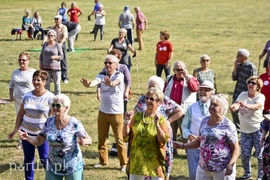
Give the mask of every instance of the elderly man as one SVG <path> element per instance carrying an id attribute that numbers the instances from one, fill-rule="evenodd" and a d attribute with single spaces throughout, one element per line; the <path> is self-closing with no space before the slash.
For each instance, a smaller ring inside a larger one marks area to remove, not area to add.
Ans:
<path id="1" fill-rule="evenodd" d="M 183 135 L 184 138 L 188 139 L 189 142 L 193 141 L 198 137 L 199 133 L 199 129 L 201 122 L 205 117 L 210 115 L 209 111 L 210 101 L 211 96 L 215 93 L 215 89 L 213 83 L 207 80 L 206 79 L 199 87 L 198 91 L 199 101 L 196 102 L 189 106 L 186 113 L 181 126 L 182 127 Z M 200 150 L 201 149 L 189 149 L 185 152 L 187 153 L 187 157 L 189 173 L 189 180 L 195 180 L 196 178 L 196 172 L 199 160 Z"/>
<path id="2" fill-rule="evenodd" d="M 143 50 L 144 48 L 143 38 L 142 37 L 143 31 L 147 29 L 147 20 L 144 14 L 144 13 L 141 12 L 140 7 L 139 8 L 138 6 L 134 8 L 134 10 L 136 13 L 136 30 L 137 40 L 139 44 L 139 50 Z"/>
<path id="3" fill-rule="evenodd" d="M 114 135 L 117 147 L 118 156 L 122 172 L 126 172 L 127 157 L 127 153 L 126 146 L 123 140 L 122 130 L 123 126 L 123 120 L 124 106 L 123 102 L 124 92 L 124 75 L 116 70 L 118 63 L 118 59 L 113 55 L 107 55 L 104 62 L 105 67 L 106 71 L 98 74 L 94 80 L 90 82 L 86 79 L 82 77 L 81 81 L 85 87 L 92 87 L 100 84 L 101 92 L 101 102 L 99 110 L 98 119 L 98 141 L 99 159 L 99 163 L 93 166 L 97 168 L 104 166 L 108 164 L 108 149 L 107 142 L 110 125 L 111 125 Z"/>
<path id="4" fill-rule="evenodd" d="M 164 94 L 169 97 L 181 106 L 184 110 L 185 113 L 187 109 L 191 104 L 192 104 L 196 102 L 196 96 L 199 84 L 199 83 L 196 78 L 191 75 L 189 75 L 187 69 L 183 61 L 179 61 L 174 64 L 174 75 L 169 75 L 166 80 L 165 85 Z M 177 120 L 171 123 L 171 125 L 173 132 L 173 141 L 177 140 L 176 139 L 177 131 L 179 127 L 182 136 L 181 124 L 184 116 L 183 116 Z M 176 154 L 178 150 L 174 149 L 174 154 Z"/>
<path id="5" fill-rule="evenodd" d="M 233 95 L 233 99 L 232 104 L 235 102 L 240 93 L 244 91 L 248 91 L 246 83 L 246 80 L 251 76 L 255 76 L 257 75 L 257 71 L 255 65 L 249 61 L 249 56 L 250 54 L 248 50 L 244 49 L 239 49 L 237 53 L 236 59 L 234 63 L 234 69 L 232 73 L 232 80 L 235 81 L 236 81 L 236 83 Z M 234 123 L 238 131 L 240 128 L 238 114 L 238 110 L 236 111 L 231 111 L 232 116 Z"/>
<path id="6" fill-rule="evenodd" d="M 127 38 L 132 46 L 133 41 L 132 30 L 134 28 L 135 24 L 134 16 L 130 13 L 130 8 L 129 6 L 125 6 L 124 9 L 124 11 L 119 17 L 118 25 L 120 29 L 123 28 L 125 28 L 127 31 Z"/>

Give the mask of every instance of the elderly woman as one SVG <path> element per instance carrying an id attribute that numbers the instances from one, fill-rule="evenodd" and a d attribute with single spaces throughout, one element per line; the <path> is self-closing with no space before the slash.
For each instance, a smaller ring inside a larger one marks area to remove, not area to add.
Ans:
<path id="1" fill-rule="evenodd" d="M 165 77 L 167 77 L 169 74 L 170 76 L 170 62 L 172 61 L 173 55 L 173 48 L 172 44 L 169 40 L 169 38 L 170 36 L 168 31 L 166 30 L 162 31 L 160 31 L 160 40 L 157 44 L 156 48 L 155 61 L 154 63 L 156 67 L 156 75 L 160 77 L 161 77 L 163 69 L 165 73 Z"/>
<path id="2" fill-rule="evenodd" d="M 19 130 L 27 132 L 29 136 L 36 137 L 40 133 L 46 122 L 51 113 L 50 112 L 51 101 L 54 96 L 54 94 L 44 88 L 47 80 L 48 80 L 48 72 L 41 70 L 36 70 L 33 75 L 32 82 L 35 89 L 24 94 L 19 112 L 18 112 L 14 129 L 11 133 L 8 134 L 8 139 L 11 140 L 17 132 Z M 25 140 L 22 140 L 23 149 L 24 153 L 24 160 L 25 180 L 34 180 L 34 162 L 35 150 L 36 146 L 33 145 Z M 49 147 L 46 141 L 43 143 L 38 145 L 37 148 L 39 152 L 40 160 L 45 168 L 45 161 L 48 156 Z"/>
<path id="3" fill-rule="evenodd" d="M 31 12 L 32 11 L 28 10 L 27 9 L 26 14 L 27 15 L 23 16 L 22 21 L 22 30 L 27 31 L 28 33 L 28 37 L 32 39 L 33 41 L 34 39 L 33 35 L 34 33 L 34 28 L 32 22 L 32 18 L 30 17 L 31 13 Z"/>
<path id="4" fill-rule="evenodd" d="M 132 66 L 130 54 L 129 56 L 128 51 L 129 50 L 134 54 L 133 57 L 137 56 L 136 55 L 136 51 L 131 45 L 128 39 L 125 38 L 126 34 L 127 34 L 127 30 L 123 28 L 121 28 L 119 32 L 119 34 L 118 38 L 113 39 L 109 48 L 108 50 L 107 48 L 107 53 L 109 54 L 113 48 L 118 49 L 122 52 L 122 58 L 120 62 L 120 64 L 124 64 L 127 65 L 127 66 L 130 71 L 131 66 Z"/>
<path id="5" fill-rule="evenodd" d="M 159 108 L 159 113 L 163 115 L 167 120 L 168 124 L 173 122 L 181 117 L 184 113 L 184 112 L 180 105 L 179 105 L 174 101 L 170 98 L 165 95 L 164 98 L 163 102 L 160 103 Z M 169 126 L 170 138 L 167 144 L 166 145 L 166 155 L 165 159 L 166 163 L 166 176 L 168 180 L 169 178 L 172 167 L 173 159 L 172 136 L 173 138 L 171 126 Z M 141 96 L 136 105 L 134 109 L 135 110 L 130 111 L 126 113 L 126 117 L 132 119 L 134 113 L 137 112 L 144 112 L 146 109 L 146 102 L 145 95 L 144 95 L 142 96 Z M 148 90 L 152 87 L 158 88 L 161 92 L 164 88 L 164 83 L 163 79 L 157 76 L 151 76 L 148 80 Z"/>
<path id="6" fill-rule="evenodd" d="M 228 103 L 227 99 L 224 95 L 218 94 L 217 95 L 213 95 L 210 101 L 210 106 L 209 108 L 210 116 L 206 116 L 202 121 L 200 125 L 199 131 L 199 135 L 194 141 L 187 143 L 174 142 L 174 147 L 181 149 L 191 149 L 200 148 L 200 153 L 199 164 L 197 168 L 196 176 L 196 180 L 210 180 L 214 179 L 219 180 L 223 179 L 226 180 L 235 180 L 236 174 L 236 162 L 238 158 L 239 154 L 239 149 L 238 138 L 236 128 L 234 124 L 229 119 L 225 117 L 228 107 Z"/>
<path id="7" fill-rule="evenodd" d="M 263 84 L 262 80 L 257 76 L 251 76 L 246 80 L 248 91 L 242 92 L 231 106 L 231 111 L 239 110 L 239 114 L 241 138 L 241 156 L 242 164 L 244 171 L 244 175 L 240 178 L 245 179 L 251 178 L 252 174 L 251 173 L 251 164 L 250 160 L 252 152 L 252 147 L 256 148 L 255 154 L 258 160 L 258 178 L 262 178 L 262 158 L 260 154 L 261 148 L 260 142 L 262 135 L 260 129 L 260 123 L 264 120 L 262 114 L 264 107 L 265 96 L 259 92 Z"/>
<path id="8" fill-rule="evenodd" d="M 209 68 L 211 60 L 209 56 L 206 54 L 205 54 L 200 57 L 200 61 L 201 67 L 196 69 L 194 69 L 193 74 L 194 77 L 198 79 L 199 83 L 201 84 L 206 80 L 207 80 L 213 83 L 216 90 L 217 91 L 215 80 L 215 75 L 214 70 L 213 70 Z"/>
<path id="9" fill-rule="evenodd" d="M 69 97 L 63 94 L 59 94 L 53 98 L 51 106 L 54 116 L 49 117 L 43 128 L 40 133 L 36 136 L 29 136 L 27 132 L 18 131 L 21 139 L 27 141 L 35 146 L 39 146 L 46 141 L 49 143 L 49 154 L 48 159 L 46 163 L 46 167 L 45 180 L 60 179 L 64 178 L 67 179 L 83 179 L 83 170 L 84 162 L 83 158 L 82 153 L 78 144 L 82 146 L 90 145 L 92 141 L 91 137 L 87 133 L 81 122 L 73 116 L 67 115 L 70 108 L 70 101 Z"/>
<path id="10" fill-rule="evenodd" d="M 46 89 L 50 91 L 50 79 L 52 79 L 54 83 L 54 91 L 55 95 L 56 95 L 60 94 L 61 90 L 60 84 L 61 78 L 61 66 L 60 62 L 63 58 L 63 53 L 61 45 L 55 41 L 56 33 L 54 30 L 49 30 L 47 36 L 48 37 L 48 41 L 43 44 L 42 50 L 40 54 L 40 69 L 46 70 L 48 72 L 49 78 L 48 76 L 49 81 L 46 82 Z"/>
<path id="11" fill-rule="evenodd" d="M 16 114 L 18 114 L 21 104 L 21 102 L 22 98 L 25 93 L 34 89 L 34 87 L 32 83 L 32 78 L 33 74 L 35 71 L 35 69 L 29 67 L 30 59 L 30 54 L 26 52 L 21 52 L 19 55 L 18 61 L 20 68 L 13 71 L 12 73 L 11 80 L 9 84 L 9 100 L 14 102 Z M 22 143 L 21 145 L 21 140 L 20 142 L 17 146 L 17 149 L 21 149 Z"/>
<path id="12" fill-rule="evenodd" d="M 104 7 L 101 3 L 98 8 L 98 11 L 95 12 L 95 17 L 96 17 L 94 29 L 94 40 L 95 42 L 97 35 L 99 29 L 100 31 L 100 41 L 104 40 L 103 39 L 104 29 L 105 24 L 105 20 L 106 12 L 104 11 Z"/>
<path id="13" fill-rule="evenodd" d="M 126 146 L 123 140 L 122 130 L 123 126 L 123 117 L 124 109 L 123 105 L 124 89 L 124 75 L 116 70 L 118 63 L 118 59 L 113 55 L 107 55 L 104 62 L 105 67 L 106 71 L 98 74 L 95 79 L 89 82 L 85 77 L 81 79 L 82 84 L 86 87 L 93 87 L 99 84 L 101 85 L 100 89 L 101 95 L 101 102 L 99 110 L 98 119 L 98 141 L 99 159 L 99 163 L 93 166 L 96 168 L 99 168 L 108 164 L 108 149 L 107 142 L 109 130 L 111 125 L 113 131 L 116 143 L 119 161 L 120 161 L 121 171 L 126 172 L 127 156 Z"/>
<path id="14" fill-rule="evenodd" d="M 34 27 L 34 36 L 33 36 L 35 40 L 37 34 L 39 33 L 37 32 L 41 32 L 41 40 L 45 39 L 44 38 L 44 34 L 45 32 L 43 28 L 42 27 L 42 20 L 41 16 L 40 16 L 38 11 L 36 12 L 35 12 L 33 17 L 32 24 Z"/>
<path id="15" fill-rule="evenodd" d="M 146 102 L 146 110 L 143 112 L 139 112 L 134 115 L 132 119 L 125 119 L 124 121 L 123 134 L 124 138 L 130 136 L 130 146 L 129 167 L 128 171 L 130 180 L 141 179 L 153 179 L 160 180 L 165 179 L 166 174 L 165 171 L 165 157 L 166 147 L 165 145 L 169 138 L 169 127 L 167 122 L 165 118 L 159 114 L 158 109 L 159 104 L 163 102 L 164 95 L 159 89 L 155 88 L 150 88 L 146 94 L 145 98 Z"/>

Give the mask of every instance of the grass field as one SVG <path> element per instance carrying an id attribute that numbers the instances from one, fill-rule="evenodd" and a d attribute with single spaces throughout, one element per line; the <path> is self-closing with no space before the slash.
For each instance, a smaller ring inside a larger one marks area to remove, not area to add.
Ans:
<path id="1" fill-rule="evenodd" d="M 170 33 L 170 39 L 174 47 L 174 55 L 173 62 L 180 60 L 185 62 L 190 73 L 199 65 L 199 57 L 203 54 L 208 54 L 211 58 L 211 68 L 215 70 L 218 92 L 227 93 L 231 98 L 235 83 L 230 79 L 237 50 L 242 47 L 249 50 L 251 55 L 250 60 L 258 67 L 258 57 L 270 35 L 270 3 L 266 0 L 255 1 L 251 0 L 206 0 L 202 1 L 196 0 L 173 0 L 169 1 L 159 0 L 116 1 L 102 0 L 107 14 L 104 40 L 93 42 L 93 35 L 89 34 L 95 21 L 87 21 L 87 16 L 92 10 L 94 5 L 93 0 L 78 0 L 77 4 L 85 13 L 79 19 L 82 29 L 75 44 L 75 53 L 68 53 L 69 73 L 69 84 L 61 84 L 62 92 L 68 95 L 72 101 L 70 114 L 81 120 L 93 140 L 93 146 L 82 149 L 84 154 L 86 165 L 84 173 L 86 180 L 99 179 L 127 179 L 125 173 L 119 172 L 119 163 L 117 158 L 111 157 L 109 165 L 105 168 L 97 170 L 93 169 L 93 165 L 98 162 L 97 139 L 97 116 L 99 103 L 96 99 L 95 88 L 90 89 L 84 88 L 79 81 L 82 76 L 93 80 L 103 66 L 103 61 L 106 54 L 106 50 L 109 46 L 112 39 L 118 36 L 118 18 L 126 4 L 132 8 L 139 5 L 149 21 L 148 30 L 144 32 L 145 50 L 139 51 L 136 59 L 132 59 L 134 65 L 131 69 L 133 98 L 128 105 L 129 109 L 133 108 L 139 94 L 146 93 L 146 83 L 148 78 L 156 72 L 153 64 L 156 44 L 159 40 L 159 30 L 167 29 Z M 30 41 L 24 31 L 21 42 L 14 40 L 15 36 L 10 35 L 11 28 L 21 27 L 21 19 L 26 9 L 33 11 L 39 11 L 42 18 L 44 27 L 53 26 L 53 19 L 62 1 L 54 1 L 0 0 L 2 7 L 0 11 L 0 23 L 1 27 L 0 40 L 0 51 L 1 57 L 0 66 L 1 70 L 0 77 L 0 98 L 4 99 L 8 98 L 8 85 L 12 71 L 18 67 L 17 60 L 19 52 L 26 51 L 31 52 L 31 59 L 30 66 L 37 69 L 41 45 L 41 41 Z M 0 105 L 1 132 L 0 139 L 0 179 L 12 179 L 16 180 L 23 179 L 24 175 L 22 166 L 23 158 L 23 150 L 16 150 L 17 138 L 12 141 L 7 141 L 6 135 L 13 129 L 15 120 L 15 111 L 12 103 L 5 105 Z M 184 151 L 180 151 L 175 159 L 170 179 L 188 178 L 187 163 Z M 253 177 L 257 175 L 257 164 L 255 158 L 252 159 Z M 44 173 L 37 168 L 35 180 L 44 179 Z M 240 157 L 237 166 L 237 176 L 242 176 Z M 113 143 L 113 137 L 111 132 L 109 141 Z M 68 9 L 72 1 L 66 1 Z M 260 73 L 264 72 L 261 64 Z M 133 47 L 139 48 L 136 42 Z M 138 64 L 138 72 L 136 66 Z"/>

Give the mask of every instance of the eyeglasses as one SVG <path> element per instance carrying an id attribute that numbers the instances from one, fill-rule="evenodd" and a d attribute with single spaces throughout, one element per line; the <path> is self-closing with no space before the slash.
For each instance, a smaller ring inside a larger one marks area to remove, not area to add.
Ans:
<path id="1" fill-rule="evenodd" d="M 58 20 L 58 18 L 54 18 L 54 20 Z"/>
<path id="2" fill-rule="evenodd" d="M 209 62 L 211 60 L 205 59 L 201 60 L 204 62 Z"/>
<path id="3" fill-rule="evenodd" d="M 104 62 L 105 65 L 109 64 L 110 65 L 111 65 L 115 62 Z"/>
<path id="4" fill-rule="evenodd" d="M 148 101 L 153 102 L 159 100 L 152 97 L 145 97 L 146 101 Z"/>
<path id="5" fill-rule="evenodd" d="M 179 72 L 181 71 L 181 72 L 185 71 L 182 69 L 173 69 Z"/>
<path id="6" fill-rule="evenodd" d="M 25 62 L 29 60 L 27 59 L 18 59 L 19 63 L 21 61 Z"/>
<path id="7" fill-rule="evenodd" d="M 53 37 L 55 35 L 46 35 L 49 37 Z"/>
<path id="8" fill-rule="evenodd" d="M 257 85 L 257 83 L 253 81 L 248 81 L 247 84 L 256 85 Z"/>
<path id="9" fill-rule="evenodd" d="M 55 107 L 59 109 L 62 107 L 63 107 L 65 106 L 59 103 L 52 103 L 51 106 L 52 108 L 56 108 Z"/>

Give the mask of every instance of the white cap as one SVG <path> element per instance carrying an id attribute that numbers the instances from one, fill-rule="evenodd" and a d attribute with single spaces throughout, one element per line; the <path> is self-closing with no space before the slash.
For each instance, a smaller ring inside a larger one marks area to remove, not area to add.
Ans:
<path id="1" fill-rule="evenodd" d="M 58 19 L 62 19 L 62 16 L 61 15 L 57 15 L 53 18 Z"/>

